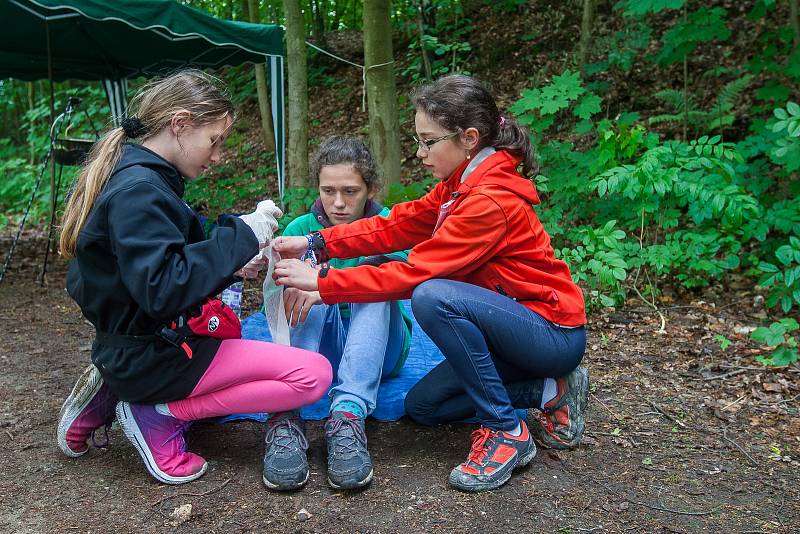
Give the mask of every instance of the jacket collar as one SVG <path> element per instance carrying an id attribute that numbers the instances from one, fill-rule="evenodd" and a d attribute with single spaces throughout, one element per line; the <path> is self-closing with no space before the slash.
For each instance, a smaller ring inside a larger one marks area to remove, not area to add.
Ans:
<path id="1" fill-rule="evenodd" d="M 465 182 L 475 169 L 486 159 L 497 152 L 493 147 L 485 147 L 476 154 L 471 159 L 462 173 L 460 179 L 461 183 Z"/>
<path id="2" fill-rule="evenodd" d="M 326 228 L 333 226 L 326 214 L 320 198 L 317 198 L 312 207 L 311 212 L 315 217 L 319 224 Z M 368 218 L 379 214 L 383 210 L 383 206 L 374 200 L 371 199 L 366 202 L 365 211 L 362 217 L 358 218 Z"/>
<path id="3" fill-rule="evenodd" d="M 468 189 L 477 185 L 488 169 L 503 164 L 511 164 L 515 169 L 522 159 L 512 155 L 505 150 L 501 150 L 486 154 L 481 157 L 485 148 L 476 155 L 481 158 L 476 165 L 470 168 L 468 173 L 466 172 L 468 167 L 472 164 L 472 158 L 461 163 L 446 180 L 453 190 L 457 190 L 463 185 Z"/>
<path id="4" fill-rule="evenodd" d="M 185 190 L 185 181 L 176 167 L 158 154 L 139 144 L 127 143 L 123 145 L 121 157 L 114 171 L 116 173 L 133 166 L 143 166 L 153 170 L 159 174 L 167 185 L 181 198 Z"/>

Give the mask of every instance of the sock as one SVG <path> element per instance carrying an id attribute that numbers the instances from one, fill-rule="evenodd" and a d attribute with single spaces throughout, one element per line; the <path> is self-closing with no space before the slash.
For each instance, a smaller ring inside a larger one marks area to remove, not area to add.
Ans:
<path id="1" fill-rule="evenodd" d="M 544 379 L 544 384 L 542 398 L 541 402 L 540 409 L 544 409 L 546 404 L 555 398 L 558 392 L 557 383 L 555 379 L 551 378 Z"/>
<path id="2" fill-rule="evenodd" d="M 335 403 L 331 410 L 331 413 L 336 412 L 336 411 L 349 413 L 358 417 L 364 418 L 366 414 L 364 410 L 358 403 L 351 401 L 344 400 L 346 401 L 340 401 Z"/>
<path id="3" fill-rule="evenodd" d="M 520 436 L 521 432 L 521 423 L 518 421 L 516 428 L 508 431 L 505 431 L 505 433 L 510 435 L 516 437 Z"/>
<path id="4" fill-rule="evenodd" d="M 154 407 L 155 411 L 160 414 L 163 415 L 167 416 L 174 417 L 174 416 L 170 411 L 167 404 L 165 403 L 155 404 Z"/>
<path id="5" fill-rule="evenodd" d="M 267 422 L 277 421 L 288 418 L 290 419 L 295 418 L 299 418 L 299 410 L 287 410 L 289 411 L 271 413 L 267 414 Z"/>

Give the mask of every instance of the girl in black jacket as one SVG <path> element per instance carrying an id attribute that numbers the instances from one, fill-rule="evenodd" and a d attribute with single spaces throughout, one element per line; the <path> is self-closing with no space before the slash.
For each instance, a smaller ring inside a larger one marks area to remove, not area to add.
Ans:
<path id="1" fill-rule="evenodd" d="M 59 447 L 70 457 L 83 455 L 95 430 L 112 422 L 115 412 L 122 428 L 142 458 L 148 471 L 160 482 L 178 484 L 199 478 L 208 467 L 203 457 L 187 452 L 183 434 L 191 420 L 242 413 L 287 411 L 317 401 L 332 382 L 329 362 L 319 354 L 258 341 L 191 336 L 183 338 L 165 327 L 187 310 L 195 308 L 242 276 L 254 277 L 263 264 L 258 255 L 275 230 L 280 211 L 269 201 L 250 214 L 224 218 L 212 237 L 206 239 L 200 219 L 182 199 L 186 179 L 195 179 L 220 158 L 220 149 L 234 121 L 234 110 L 228 95 L 216 79 L 197 70 L 186 70 L 146 85 L 131 101 L 132 116 L 97 142 L 66 205 L 59 250 L 71 261 L 66 288 L 98 332 L 92 349 L 92 362 L 63 405 L 58 430 Z M 217 328 L 216 317 L 211 317 L 209 330 Z"/>

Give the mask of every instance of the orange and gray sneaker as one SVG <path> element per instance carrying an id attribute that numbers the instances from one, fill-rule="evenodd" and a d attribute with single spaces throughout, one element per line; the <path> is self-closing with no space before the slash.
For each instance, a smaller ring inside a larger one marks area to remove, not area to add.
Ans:
<path id="1" fill-rule="evenodd" d="M 585 411 L 588 400 L 589 386 L 588 372 L 585 368 L 579 367 L 567 376 L 556 379 L 557 387 L 557 392 L 555 397 L 546 403 L 538 418 L 538 424 L 534 424 L 531 430 L 538 442 L 544 446 L 555 449 L 568 449 L 576 447 L 580 442 L 584 433 Z"/>
<path id="2" fill-rule="evenodd" d="M 520 421 L 521 432 L 518 436 L 514 436 L 507 432 L 482 427 L 474 431 L 471 436 L 472 441 L 470 454 L 465 462 L 459 465 L 452 470 L 449 477 L 449 483 L 457 489 L 469 492 L 476 492 L 495 489 L 506 483 L 509 479 L 514 469 L 528 464 L 536 454 L 536 446 L 532 439 L 525 421 Z"/>

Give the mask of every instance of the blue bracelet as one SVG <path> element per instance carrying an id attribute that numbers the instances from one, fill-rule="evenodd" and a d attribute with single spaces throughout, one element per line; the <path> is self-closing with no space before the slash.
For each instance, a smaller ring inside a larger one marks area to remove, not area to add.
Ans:
<path id="1" fill-rule="evenodd" d="M 307 252 L 304 256 L 303 260 L 310 259 L 311 265 L 314 269 L 317 265 L 317 260 L 313 250 L 313 240 L 310 234 L 304 237 L 306 237 L 308 244 Z"/>

